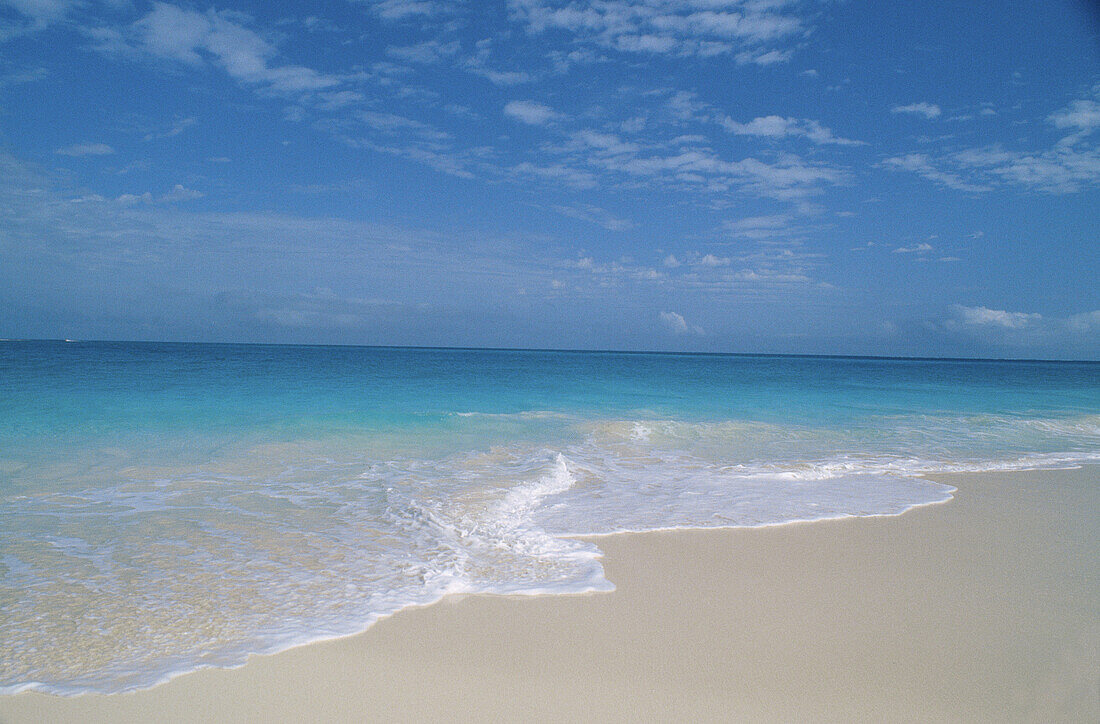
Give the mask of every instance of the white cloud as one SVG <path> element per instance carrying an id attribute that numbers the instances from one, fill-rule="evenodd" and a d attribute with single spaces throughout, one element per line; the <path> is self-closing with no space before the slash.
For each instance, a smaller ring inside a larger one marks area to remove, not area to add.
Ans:
<path id="1" fill-rule="evenodd" d="M 396 21 L 421 19 L 446 12 L 447 8 L 445 3 L 438 2 L 431 0 L 381 0 L 377 2 L 370 2 L 371 9 L 381 17 L 387 20 Z"/>
<path id="2" fill-rule="evenodd" d="M 539 162 L 527 161 L 509 169 L 550 179 L 574 175 L 574 186 L 592 187 L 599 178 L 601 185 L 637 188 L 641 184 L 727 197 L 732 191 L 782 200 L 798 200 L 821 193 L 826 186 L 845 182 L 849 177 L 847 170 L 822 161 L 810 162 L 784 150 L 771 153 L 768 160 L 750 157 L 734 160 L 722 158 L 710 146 L 709 137 L 702 133 L 684 133 L 684 124 L 693 123 L 724 125 L 733 132 L 779 138 L 797 136 L 815 143 L 854 145 L 860 142 L 835 137 L 830 130 L 811 120 L 764 117 L 743 125 L 733 122 L 710 106 L 696 100 L 692 93 L 659 89 L 643 95 L 668 97 L 668 101 L 656 112 L 568 132 L 564 142 L 546 142 L 538 148 Z M 553 119 L 566 123 L 572 119 L 544 105 L 528 101 L 513 101 L 506 109 L 507 115 L 531 124 L 547 124 Z M 665 139 L 658 135 L 664 125 L 676 133 Z M 549 164 L 544 159 L 549 155 L 556 156 L 555 163 Z M 625 138 L 616 131 L 630 133 Z"/>
<path id="3" fill-rule="evenodd" d="M 704 331 L 700 326 L 689 324 L 681 314 L 675 312 L 665 311 L 661 311 L 658 316 L 659 322 L 675 334 L 680 335 L 692 334 L 697 335 L 704 335 Z"/>
<path id="4" fill-rule="evenodd" d="M 1074 100 L 1067 108 L 1059 110 L 1048 118 L 1057 128 L 1073 128 L 1083 131 L 1091 132 L 1100 126 L 1100 103 L 1090 99 Z"/>
<path id="5" fill-rule="evenodd" d="M 997 146 L 964 150 L 949 156 L 946 160 L 963 169 L 988 176 L 999 182 L 1032 188 L 1049 193 L 1074 193 L 1083 186 L 1093 185 L 1100 182 L 1100 148 L 1075 148 L 1070 144 L 1060 142 L 1051 150 L 1034 152 L 1009 151 Z"/>
<path id="6" fill-rule="evenodd" d="M 726 193 L 734 189 L 755 195 L 783 200 L 798 199 L 821 192 L 822 186 L 840 182 L 844 177 L 843 171 L 823 164 L 811 164 L 792 154 L 781 154 L 775 163 L 769 163 L 752 157 L 739 160 L 725 160 L 708 148 L 679 149 L 671 153 L 653 153 L 644 155 L 625 144 L 613 144 L 601 134 L 588 136 L 588 142 L 595 147 L 597 141 L 606 140 L 607 153 L 588 154 L 583 162 L 631 177 L 715 193 Z"/>
<path id="7" fill-rule="evenodd" d="M 355 116 L 369 127 L 382 133 L 389 134 L 412 133 L 419 137 L 436 141 L 442 141 L 451 137 L 448 133 L 435 129 L 424 123 L 416 120 L 390 113 L 369 111 L 361 111 Z"/>
<path id="8" fill-rule="evenodd" d="M 472 153 L 438 148 L 438 144 L 424 141 L 394 145 L 381 144 L 370 140 L 341 137 L 341 139 L 353 147 L 367 149 L 399 157 L 403 157 L 428 166 L 441 172 L 461 178 L 472 179 L 476 175 L 470 170 Z"/>
<path id="9" fill-rule="evenodd" d="M 741 52 L 736 55 L 736 60 L 740 65 L 753 64 L 763 66 L 769 66 L 775 64 L 789 61 L 793 54 L 792 50 L 786 50 L 780 51 L 775 49 L 766 51 L 745 51 Z"/>
<path id="10" fill-rule="evenodd" d="M 126 193 L 119 196 L 114 200 L 121 206 L 126 207 L 159 203 L 172 203 L 198 199 L 205 195 L 201 192 L 187 188 L 180 184 L 176 184 L 171 190 L 164 194 L 156 196 L 147 191 L 140 194 L 132 194 Z"/>
<path id="11" fill-rule="evenodd" d="M 33 22 L 36 27 L 43 27 L 50 23 L 59 21 L 71 10 L 84 3 L 80 0 L 0 0 L 0 5 L 5 5 L 12 8 Z"/>
<path id="12" fill-rule="evenodd" d="M 366 99 L 365 95 L 357 91 L 343 90 L 345 91 L 325 91 L 317 94 L 317 107 L 323 110 L 332 111 L 363 103 Z"/>
<path id="13" fill-rule="evenodd" d="M 525 71 L 515 70 L 503 70 L 493 67 L 492 59 L 494 43 L 491 39 L 480 40 L 476 45 L 476 52 L 461 63 L 462 67 L 469 72 L 484 78 L 494 85 L 502 87 L 513 86 L 529 82 L 532 78 L 530 74 Z"/>
<path id="14" fill-rule="evenodd" d="M 49 72 L 46 68 L 40 67 L 24 69 L 0 73 L 0 90 L 11 86 L 34 82 L 45 78 L 49 76 Z M 4 36 L 4 31 L 0 27 L 0 41 Z"/>
<path id="15" fill-rule="evenodd" d="M 558 182 L 563 182 L 576 189 L 590 189 L 597 185 L 596 177 L 590 172 L 558 164 L 546 166 L 539 166 L 526 161 L 509 168 L 510 173 L 526 176 L 533 176 L 547 180 Z"/>
<path id="16" fill-rule="evenodd" d="M 1042 319 L 1041 315 L 1037 313 L 1010 312 L 1002 310 L 996 310 L 981 306 L 971 307 L 955 305 L 953 309 L 959 322 L 967 325 L 999 327 L 1006 329 L 1021 329 Z"/>
<path id="17" fill-rule="evenodd" d="M 613 288 L 632 281 L 651 282 L 663 290 L 705 295 L 712 299 L 782 299 L 794 294 L 816 293 L 829 290 L 829 286 L 810 277 L 814 267 L 821 264 L 821 254 L 802 249 L 800 243 L 769 241 L 754 247 L 739 244 L 739 253 L 723 256 L 693 252 L 682 254 L 665 254 L 655 269 L 626 257 L 612 262 L 599 262 L 589 257 L 566 263 L 567 268 L 583 270 L 602 288 Z M 686 321 L 681 325 L 671 310 L 660 321 L 671 329 L 691 329 L 693 325 Z M 579 282 L 577 287 L 583 289 L 585 284 Z"/>
<path id="18" fill-rule="evenodd" d="M 600 132 L 588 129 L 584 129 L 573 133 L 565 150 L 578 152 L 586 156 L 590 153 L 615 156 L 636 154 L 640 149 L 639 145 L 630 141 L 625 141 L 615 134 Z"/>
<path id="19" fill-rule="evenodd" d="M 932 245 L 925 243 L 919 243 L 914 245 L 906 247 L 899 247 L 894 249 L 892 253 L 916 253 L 921 254 L 931 252 L 933 249 Z"/>
<path id="20" fill-rule="evenodd" d="M 198 199 L 204 196 L 203 192 L 187 188 L 180 184 L 176 184 L 173 189 L 159 198 L 159 201 L 168 203 Z"/>
<path id="21" fill-rule="evenodd" d="M 892 114 L 905 113 L 921 115 L 930 120 L 939 117 L 942 113 L 941 109 L 938 105 L 925 102 L 911 103 L 913 104 L 894 106 L 891 110 Z"/>
<path id="22" fill-rule="evenodd" d="M 755 118 L 747 123 L 740 123 L 729 118 L 722 119 L 721 123 L 728 131 L 737 135 L 755 136 L 776 139 L 791 137 L 802 137 L 819 144 L 852 145 L 865 145 L 861 142 L 834 136 L 831 130 L 814 120 L 782 117 L 774 115 Z"/>
<path id="23" fill-rule="evenodd" d="M 1017 186 L 1053 194 L 1075 193 L 1083 187 L 1100 184 L 1100 148 L 1080 141 L 1100 127 L 1100 104 L 1089 98 L 1077 100 L 1047 117 L 1055 127 L 1074 130 L 1047 150 L 1029 151 L 1010 150 L 997 145 L 963 149 L 944 154 L 935 159 L 924 153 L 915 153 L 886 159 L 881 163 L 886 168 L 913 172 L 948 187 L 969 192 L 982 192 L 1001 186 Z M 1099 95 L 1100 91 L 1094 89 L 1093 95 Z"/>
<path id="24" fill-rule="evenodd" d="M 103 143 L 88 143 L 84 144 L 77 144 L 57 149 L 56 154 L 76 157 L 94 155 L 92 156 L 107 155 L 115 153 L 115 149 L 108 145 Z"/>
<path id="25" fill-rule="evenodd" d="M 629 52 L 644 52 L 660 54 L 667 53 L 677 46 L 677 40 L 673 37 L 649 34 L 644 35 L 620 35 L 615 39 L 614 47 L 619 50 Z"/>
<path id="26" fill-rule="evenodd" d="M 720 267 L 730 265 L 731 261 L 729 258 L 716 256 L 712 254 L 707 254 L 697 260 L 696 264 L 707 267 Z"/>
<path id="27" fill-rule="evenodd" d="M 424 122 L 393 113 L 376 111 L 357 111 L 338 118 L 321 119 L 313 125 L 318 129 L 328 132 L 331 136 L 353 148 L 364 149 L 409 159 L 446 174 L 462 178 L 473 178 L 481 162 L 482 148 L 457 149 L 451 134 L 440 130 Z"/>
<path id="28" fill-rule="evenodd" d="M 505 115 L 530 125 L 545 125 L 553 120 L 561 117 L 561 115 L 548 106 L 535 102 L 523 100 L 515 100 L 507 103 L 503 108 Z"/>
<path id="29" fill-rule="evenodd" d="M 100 48 L 107 51 L 134 50 L 153 56 L 197 67 L 212 59 L 236 80 L 278 93 L 297 94 L 331 88 L 341 83 L 337 78 L 298 65 L 271 65 L 277 49 L 257 33 L 236 22 L 240 17 L 233 13 L 210 10 L 205 13 L 181 8 L 157 1 L 149 13 L 134 23 L 124 35 L 102 34 Z"/>
<path id="30" fill-rule="evenodd" d="M 732 221 L 725 222 L 723 226 L 733 236 L 752 239 L 763 239 L 782 234 L 787 230 L 791 222 L 791 216 L 784 214 L 746 217 Z"/>
<path id="31" fill-rule="evenodd" d="M 467 70 L 472 73 L 480 76 L 484 78 L 494 85 L 503 87 L 519 85 L 530 81 L 531 77 L 528 73 L 521 71 L 504 71 L 491 69 L 479 66 L 467 66 Z"/>
<path id="32" fill-rule="evenodd" d="M 716 266 L 689 254 L 687 264 L 662 266 L 660 256 L 648 264 L 623 257 L 606 263 L 578 254 L 571 263 L 541 255 L 541 244 L 515 246 L 497 239 L 481 241 L 449 234 L 431 235 L 419 230 L 403 230 L 398 233 L 371 224 L 331 218 L 298 218 L 266 213 L 204 213 L 187 210 L 183 204 L 167 203 L 174 198 L 184 199 L 186 186 L 155 196 L 151 193 L 134 194 L 120 201 L 67 193 L 60 199 L 48 191 L 50 183 L 32 177 L 18 183 L 19 188 L 47 188 L 47 197 L 3 190 L 23 171 L 3 165 L 4 155 L 0 155 L 0 205 L 15 209 L 16 223 L 0 231 L 0 241 L 28 239 L 27 248 L 48 255 L 65 255 L 75 265 L 99 264 L 106 268 L 136 269 L 136 261 L 187 265 L 219 266 L 224 258 L 282 260 L 292 269 L 294 252 L 308 247 L 310 258 L 334 265 L 376 270 L 371 279 L 393 276 L 392 290 L 372 287 L 369 292 L 412 303 L 404 292 L 408 278 L 437 273 L 440 287 L 465 278 L 460 284 L 480 295 L 487 289 L 504 294 L 504 288 L 490 286 L 505 278 L 510 289 L 549 290 L 558 279 L 571 294 L 598 303 L 615 298 L 618 290 L 716 295 L 715 299 L 803 295 L 817 288 L 806 272 L 812 260 L 795 245 L 769 245 L 768 249 L 746 250 L 726 265 L 720 256 Z M 268 323 L 327 325 L 303 300 L 291 302 L 281 296 L 240 311 L 251 319 L 261 309 Z M 655 308 L 642 323 L 680 329 L 675 317 L 659 320 Z M 317 310 L 341 314 L 360 312 L 317 299 Z M 684 334 L 704 334 L 700 326 L 684 319 Z M 288 293 L 280 284 L 280 295 Z"/>
<path id="33" fill-rule="evenodd" d="M 1092 99 L 1081 99 L 1073 101 L 1068 107 L 1058 110 L 1047 118 L 1055 127 L 1073 129 L 1073 133 L 1065 137 L 1058 144 L 1063 146 L 1075 144 L 1091 134 L 1100 127 L 1100 103 Z M 1100 86 L 1093 90 L 1095 95 L 1100 96 Z"/>
<path id="34" fill-rule="evenodd" d="M 153 203 L 154 200 L 151 192 L 145 192 L 141 194 L 132 194 L 126 193 L 122 194 L 116 198 L 116 202 L 123 206 L 132 206 L 141 203 Z"/>
<path id="35" fill-rule="evenodd" d="M 991 186 L 968 182 L 955 173 L 939 170 L 927 154 L 913 153 L 904 156 L 887 158 L 882 163 L 886 168 L 913 172 L 927 179 L 957 190 L 969 192 L 982 192 L 990 190 Z"/>
<path id="36" fill-rule="evenodd" d="M 925 323 L 926 329 L 990 344 L 1005 346 L 1016 350 L 1013 354 L 1032 355 L 1041 350 L 1062 350 L 1057 356 L 1065 356 L 1068 351 L 1078 358 L 1093 359 L 1100 350 L 1100 310 L 1087 311 L 1063 317 L 1043 315 L 1038 313 L 1010 311 L 979 306 L 952 305 L 948 310 L 948 316 L 940 320 L 930 320 Z"/>
<path id="37" fill-rule="evenodd" d="M 509 8 L 512 19 L 523 23 L 529 33 L 536 34 L 557 30 L 572 33 L 575 42 L 584 42 L 619 52 L 639 54 L 671 54 L 703 57 L 738 52 L 738 61 L 764 65 L 783 61 L 790 57 L 790 48 L 775 45 L 793 42 L 809 29 L 799 13 L 801 2 L 742 2 L 738 0 L 706 0 L 702 2 L 670 2 L 666 0 L 581 0 L 565 3 L 548 0 L 510 0 Z"/>
<path id="38" fill-rule="evenodd" d="M 1067 320 L 1067 327 L 1074 332 L 1083 333 L 1100 332 L 1100 310 L 1071 315 Z"/>
<path id="39" fill-rule="evenodd" d="M 143 138 L 144 141 L 148 141 L 175 137 L 181 134 L 198 121 L 193 117 L 187 117 L 178 120 L 165 130 L 148 132 Z"/>
<path id="40" fill-rule="evenodd" d="M 733 274 L 733 278 L 740 281 L 759 282 L 773 284 L 810 284 L 813 280 L 805 274 L 797 273 L 783 273 L 768 269 L 743 269 Z M 817 286 L 823 286 L 822 282 Z"/>

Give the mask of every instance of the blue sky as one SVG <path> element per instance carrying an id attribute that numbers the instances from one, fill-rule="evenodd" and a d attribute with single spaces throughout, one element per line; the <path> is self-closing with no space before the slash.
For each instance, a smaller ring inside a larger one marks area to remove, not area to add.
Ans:
<path id="1" fill-rule="evenodd" d="M 1087 2 L 906 3 L 761 0 L 515 0 L 476 3 L 406 0 L 207 4 L 116 0 L 0 0 L 0 336 L 914 355 L 1100 358 L 1100 18 Z"/>

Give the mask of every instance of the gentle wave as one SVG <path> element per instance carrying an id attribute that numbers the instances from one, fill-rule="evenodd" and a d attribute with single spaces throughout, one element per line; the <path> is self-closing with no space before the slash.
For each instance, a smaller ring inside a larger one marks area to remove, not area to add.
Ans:
<path id="1" fill-rule="evenodd" d="M 954 489 L 921 477 L 938 473 L 1063 467 L 1100 461 L 1100 415 L 1052 418 L 1001 416 L 898 416 L 887 429 L 881 419 L 857 429 L 804 427 L 756 421 L 705 422 L 646 418 L 603 420 L 553 415 L 571 421 L 568 439 L 536 443 L 521 441 L 431 458 L 395 457 L 377 462 L 342 457 L 347 448 L 316 443 L 257 447 L 252 453 L 202 468 L 164 464 L 151 471 L 119 466 L 116 483 L 5 497 L 2 512 L 17 525 L 0 532 L 4 619 L 0 624 L 0 694 L 35 689 L 60 694 L 142 689 L 196 668 L 240 666 L 251 653 L 270 653 L 312 641 L 356 633 L 404 607 L 431 603 L 450 593 L 543 594 L 610 590 L 595 545 L 576 536 L 677 528 L 760 526 L 852 516 L 898 515 L 916 506 L 947 502 Z"/>

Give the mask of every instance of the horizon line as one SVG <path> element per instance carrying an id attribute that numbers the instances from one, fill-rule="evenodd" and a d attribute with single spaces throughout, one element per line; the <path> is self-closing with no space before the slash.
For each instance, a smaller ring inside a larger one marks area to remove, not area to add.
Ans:
<path id="1" fill-rule="evenodd" d="M 1035 357 L 987 357 L 900 355 L 813 353 L 677 351 L 659 350 L 638 350 L 603 348 L 484 347 L 458 345 L 417 345 L 329 343 L 246 342 L 112 339 L 26 338 L 0 338 L 0 342 L 47 342 L 60 343 L 206 345 L 272 347 L 306 347 L 408 350 L 565 353 L 628 355 L 710 356 L 717 357 L 767 357 L 920 361 L 967 362 L 1034 362 L 1098 364 L 1100 359 L 1045 358 Z"/>

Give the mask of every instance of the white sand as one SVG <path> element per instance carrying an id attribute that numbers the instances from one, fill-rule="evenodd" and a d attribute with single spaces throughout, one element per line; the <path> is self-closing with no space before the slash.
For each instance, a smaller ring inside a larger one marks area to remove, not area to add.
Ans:
<path id="1" fill-rule="evenodd" d="M 754 529 L 654 533 L 600 538 L 607 575 L 619 588 L 612 594 L 535 597 L 456 596 L 430 607 L 400 612 L 361 635 L 255 658 L 240 669 L 199 671 L 146 691 L 120 695 L 61 698 L 32 693 L 0 698 L 0 722 L 186 721 L 609 721 L 772 720 L 793 721 L 1100 721 L 1100 467 L 1078 470 L 936 477 L 959 488 L 954 501 L 889 518 L 855 519 Z"/>

